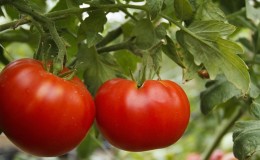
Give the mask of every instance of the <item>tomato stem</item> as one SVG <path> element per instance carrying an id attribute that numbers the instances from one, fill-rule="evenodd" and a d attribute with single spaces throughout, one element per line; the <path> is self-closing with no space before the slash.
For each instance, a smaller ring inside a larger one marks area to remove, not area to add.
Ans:
<path id="1" fill-rule="evenodd" d="M 57 46 L 59 51 L 58 50 L 58 54 L 54 61 L 54 66 L 53 73 L 56 74 L 63 70 L 63 64 L 66 53 L 66 48 L 65 44 L 61 38 L 60 37 L 55 26 L 55 24 L 52 20 L 45 16 L 37 12 L 29 7 L 23 3 L 22 3 L 19 1 L 8 1 L 8 2 L 20 11 L 31 16 L 35 21 L 39 22 L 49 30 L 49 32 Z"/>

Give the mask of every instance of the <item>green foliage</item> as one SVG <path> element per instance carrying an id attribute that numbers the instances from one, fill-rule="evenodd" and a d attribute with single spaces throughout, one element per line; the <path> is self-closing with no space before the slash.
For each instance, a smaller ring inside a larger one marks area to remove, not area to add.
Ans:
<path id="1" fill-rule="evenodd" d="M 154 44 L 155 40 L 155 33 L 154 28 L 152 22 L 148 19 L 143 19 L 139 21 L 135 24 L 135 26 L 133 30 L 133 36 L 136 37 L 136 41 L 135 43 L 138 48 L 144 50 L 149 48 Z"/>
<path id="2" fill-rule="evenodd" d="M 234 154 L 238 159 L 243 160 L 250 159 L 253 155 L 255 153 L 258 151 L 259 151 L 260 143 L 260 134 L 259 121 L 255 121 L 251 120 L 252 121 L 240 122 L 236 123 L 236 129 L 234 132 L 233 137 L 234 145 L 233 150 L 234 148 Z"/>
<path id="3" fill-rule="evenodd" d="M 184 31 L 182 30 L 177 32 L 177 39 L 181 46 L 186 49 L 190 53 L 185 53 L 194 55 L 195 64 L 199 65 L 203 64 L 208 71 L 211 78 L 215 78 L 219 73 L 224 73 L 228 80 L 234 84 L 237 88 L 241 89 L 243 93 L 247 93 L 249 89 L 250 78 L 248 72 L 247 67 L 243 60 L 235 54 L 240 54 L 244 52 L 241 47 L 235 43 L 231 41 L 225 40 L 220 37 L 220 35 L 224 35 L 229 34 L 233 29 L 231 25 L 226 31 L 226 28 L 219 27 L 221 28 L 215 28 L 215 20 L 212 24 L 212 21 L 208 21 L 201 23 L 194 23 L 189 26 L 189 31 Z M 207 32 L 211 32 L 214 36 L 209 35 Z"/>
<path id="4" fill-rule="evenodd" d="M 78 67 L 79 71 L 82 70 L 84 75 L 83 74 L 84 81 L 87 86 L 89 91 L 94 95 L 101 84 L 102 84 L 106 81 L 115 77 L 116 77 L 116 65 L 113 59 L 110 55 L 102 56 L 98 54 L 95 47 L 87 48 L 89 47 L 85 44 L 86 45 L 81 45 L 77 56 L 78 62 L 77 62 L 79 66 Z"/>
<path id="5" fill-rule="evenodd" d="M 148 8 L 150 13 L 151 19 L 155 19 L 160 12 L 164 2 L 164 0 L 148 0 L 150 1 L 146 1 L 146 4 Z"/>
<path id="6" fill-rule="evenodd" d="M 52 60 L 61 55 L 60 51 L 62 47 L 66 49 L 65 62 L 71 62 L 70 67 L 76 67 L 78 75 L 84 82 L 94 96 L 100 85 L 107 80 L 117 77 L 130 78 L 130 70 L 139 82 L 146 69 L 150 79 L 163 67 L 168 64 L 161 63 L 172 61 L 174 65 L 160 74 L 170 78 L 177 70 L 182 69 L 182 75 L 175 77 L 177 81 L 182 78 L 187 83 L 183 86 L 193 86 L 186 89 L 189 96 L 200 97 L 201 112 L 208 115 L 201 120 L 201 124 L 193 124 L 201 128 L 208 127 L 212 130 L 217 124 L 211 123 L 216 115 L 222 113 L 227 121 L 231 116 L 235 106 L 242 105 L 250 113 L 251 117 L 247 115 L 246 119 L 260 118 L 260 77 L 260 43 L 259 2 L 254 1 L 255 5 L 251 5 L 249 1 L 239 0 L 139 0 L 58 0 L 52 5 L 46 1 L 38 0 L 19 0 L 15 1 L 1 1 L 0 17 L 6 21 L 0 22 L 0 44 L 4 49 L 0 49 L 0 66 L 4 65 L 16 58 L 33 56 L 31 52 L 38 53 L 42 57 L 47 57 Z M 258 121 L 239 122 L 238 127 L 234 134 L 234 153 L 240 160 L 251 156 L 257 149 L 259 136 L 257 125 Z M 78 155 L 85 160 L 98 147 L 94 136 L 92 132 L 78 148 Z M 191 103 L 192 110 L 191 121 L 201 114 L 196 112 L 199 108 L 198 97 L 196 101 Z M 124 14 L 121 18 L 126 19 L 122 22 L 117 22 L 109 19 L 110 13 L 118 13 Z M 197 78 L 201 70 L 210 75 L 208 80 Z M 27 13 L 13 3 L 17 2 L 21 4 L 21 7 L 27 7 Z M 206 89 L 197 88 L 198 80 L 200 84 L 206 83 Z M 163 61 L 162 56 L 168 60 Z M 198 132 L 196 136 L 202 134 Z M 50 29 L 53 24 L 54 28 Z M 162 53 L 168 56 L 163 56 Z"/>
<path id="7" fill-rule="evenodd" d="M 225 15 L 224 12 L 213 3 L 209 1 L 205 1 L 200 5 L 199 6 L 196 12 L 195 19 L 196 20 L 213 20 L 222 21 L 226 21 Z"/>
<path id="8" fill-rule="evenodd" d="M 250 105 L 249 112 L 258 119 L 260 119 L 260 96 L 256 98 L 257 99 L 252 100 L 252 104 Z"/>
<path id="9" fill-rule="evenodd" d="M 177 18 L 181 19 L 182 20 L 190 20 L 193 16 L 194 15 L 193 12 L 193 8 L 190 2 L 188 1 L 190 0 L 174 0 L 174 6 L 176 13 Z"/>
<path id="10" fill-rule="evenodd" d="M 87 41 L 88 47 L 91 47 L 99 42 L 102 38 L 102 37 L 100 34 L 100 32 L 102 32 L 104 28 L 103 27 L 107 20 L 104 12 L 102 11 L 92 11 L 94 12 L 89 12 L 89 17 L 84 20 L 81 24 L 79 30 L 78 36 L 78 40 L 79 42 L 85 39 L 86 37 Z"/>
<path id="11" fill-rule="evenodd" d="M 218 79 L 214 81 L 210 81 L 207 83 L 206 84 L 207 89 L 201 93 L 201 109 L 202 113 L 207 114 L 213 110 L 217 106 L 226 102 L 230 99 L 236 96 L 239 96 L 240 94 L 240 90 L 236 88 L 233 84 L 228 81 L 223 77 L 219 77 Z"/>
<path id="12" fill-rule="evenodd" d="M 100 147 L 101 141 L 100 143 L 98 139 L 96 139 L 95 134 L 95 128 L 91 127 L 93 128 L 90 130 L 88 134 L 85 138 L 77 148 L 77 153 L 80 159 L 89 159 L 90 156 L 92 152 L 93 152 L 98 148 Z"/>

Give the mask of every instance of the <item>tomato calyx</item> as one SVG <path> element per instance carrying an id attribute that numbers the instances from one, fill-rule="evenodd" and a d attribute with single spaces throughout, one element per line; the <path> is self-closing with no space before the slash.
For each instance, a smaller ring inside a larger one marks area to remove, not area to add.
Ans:
<path id="1" fill-rule="evenodd" d="M 58 78 L 59 77 L 63 79 L 68 80 L 74 79 L 72 78 L 74 77 L 76 73 L 76 69 L 74 69 L 64 72 L 60 72 L 62 73 L 58 74 Z"/>

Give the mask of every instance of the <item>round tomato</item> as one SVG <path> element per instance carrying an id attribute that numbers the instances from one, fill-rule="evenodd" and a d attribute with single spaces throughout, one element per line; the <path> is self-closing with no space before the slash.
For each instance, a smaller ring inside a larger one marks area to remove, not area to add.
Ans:
<path id="1" fill-rule="evenodd" d="M 183 134 L 189 122 L 190 110 L 188 98 L 180 86 L 173 82 L 168 80 L 148 80 L 138 89 L 136 82 L 130 80 L 120 79 L 114 79 L 106 82 L 101 86 L 97 93 L 95 98 L 96 110 L 96 119 L 98 127 L 103 136 L 113 145 L 121 149 L 129 151 L 144 151 L 166 147 L 176 142 Z"/>
<path id="2" fill-rule="evenodd" d="M 20 59 L 9 64 L 0 74 L 0 128 L 11 141 L 21 149 L 31 154 L 39 156 L 54 156 L 61 155 L 69 151 L 78 145 L 85 136 L 91 126 L 94 119 L 95 113 L 94 103 L 93 99 L 79 78 L 75 77 L 70 80 L 65 80 L 44 70 L 42 63 L 36 60 L 30 59 Z"/>

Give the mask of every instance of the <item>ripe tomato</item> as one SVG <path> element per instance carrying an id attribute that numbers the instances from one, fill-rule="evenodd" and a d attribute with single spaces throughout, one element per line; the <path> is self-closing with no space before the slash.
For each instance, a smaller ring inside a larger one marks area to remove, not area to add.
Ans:
<path id="1" fill-rule="evenodd" d="M 136 82 L 130 80 L 120 79 L 114 79 L 106 82 L 101 86 L 97 93 L 95 98 L 96 110 L 96 119 L 98 127 L 105 138 L 113 145 L 121 149 L 129 151 L 142 151 L 166 147 L 176 142 L 183 134 L 188 124 L 190 113 L 189 102 L 187 96 L 180 86 L 173 82 L 168 80 L 148 80 L 138 89 Z"/>
<path id="2" fill-rule="evenodd" d="M 61 155 L 71 150 L 82 141 L 89 129 L 94 119 L 95 112 L 94 101 L 82 82 L 76 77 L 71 80 L 65 80 L 50 73 L 45 71 L 41 62 L 31 59 L 20 59 L 9 64 L 0 74 L 0 127 L 7 137 L 16 145 L 23 150 L 31 154 L 39 156 L 54 156 Z"/>

